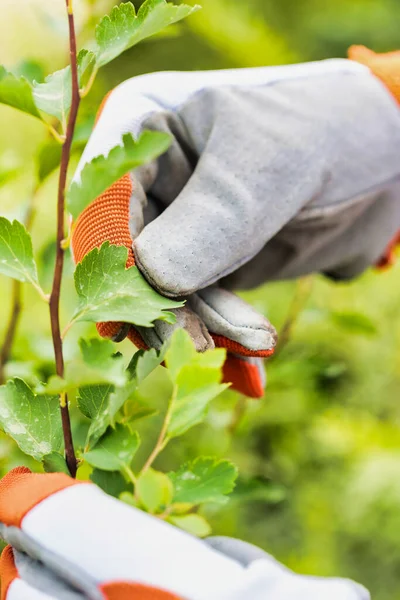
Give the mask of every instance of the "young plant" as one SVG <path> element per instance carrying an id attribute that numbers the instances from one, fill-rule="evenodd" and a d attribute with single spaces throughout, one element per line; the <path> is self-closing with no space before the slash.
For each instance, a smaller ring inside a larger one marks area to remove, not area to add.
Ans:
<path id="1" fill-rule="evenodd" d="M 139 42 L 196 11 L 198 6 L 174 5 L 163 0 L 145 0 L 137 14 L 131 2 L 119 4 L 96 25 L 94 50 L 77 49 L 72 0 L 66 0 L 69 34 L 70 65 L 37 83 L 0 68 L 0 102 L 24 112 L 43 123 L 52 138 L 40 151 L 34 197 L 40 184 L 59 165 L 55 265 L 51 293 L 47 293 L 41 285 L 29 232 L 33 207 L 24 224 L 0 216 L 0 273 L 15 280 L 13 307 L 0 362 L 0 373 L 4 374 L 4 366 L 10 355 L 21 306 L 21 284 L 29 283 L 49 306 L 52 339 L 55 359 L 55 374 L 36 386 L 30 386 L 18 377 L 0 387 L 0 425 L 24 453 L 41 462 L 45 471 L 63 471 L 75 476 L 78 467 L 105 491 L 200 536 L 209 534 L 209 524 L 193 510 L 207 502 L 222 503 L 235 484 L 236 469 L 229 461 L 201 457 L 182 466 L 175 472 L 165 474 L 154 469 L 155 462 L 169 442 L 203 421 L 209 404 L 226 386 L 221 384 L 221 371 L 225 356 L 222 349 L 197 354 L 189 337 L 179 329 L 159 353 L 154 350 L 137 352 L 128 365 L 110 340 L 80 339 L 80 355 L 69 362 L 64 359 L 63 336 L 79 321 L 122 321 L 148 327 L 157 319 L 173 322 L 175 317 L 169 310 L 183 305 L 158 295 L 145 281 L 135 266 L 126 270 L 127 249 L 106 243 L 89 253 L 75 269 L 77 305 L 72 308 L 69 323 L 60 326 L 60 300 L 65 254 L 69 237 L 65 229 L 66 213 L 76 219 L 89 203 L 123 175 L 165 152 L 171 142 L 166 134 L 146 131 L 136 140 L 129 134 L 106 156 L 97 157 L 84 167 L 79 184 L 66 185 L 71 152 L 81 149 L 84 136 L 78 135 L 76 124 L 81 102 L 91 88 L 99 69 Z M 166 366 L 170 394 L 157 441 L 145 460 L 136 457 L 140 444 L 137 422 L 145 417 L 155 417 L 155 411 L 140 393 L 142 383 L 161 362 Z M 71 426 L 68 394 L 76 397 L 77 405 L 86 420 L 86 440 L 75 448 Z M 112 287 L 108 282 L 112 272 Z"/>

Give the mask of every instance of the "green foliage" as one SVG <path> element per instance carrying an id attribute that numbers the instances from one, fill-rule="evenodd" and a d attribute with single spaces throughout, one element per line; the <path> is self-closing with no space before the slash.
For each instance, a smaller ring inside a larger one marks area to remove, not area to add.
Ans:
<path id="1" fill-rule="evenodd" d="M 227 501 L 227 494 L 232 493 L 237 475 L 237 469 L 232 463 L 226 460 L 217 460 L 210 458 L 199 457 L 193 461 L 185 464 L 175 473 L 168 474 L 173 484 L 175 490 L 173 500 L 178 503 L 202 504 L 207 502 L 224 503 Z"/>
<path id="2" fill-rule="evenodd" d="M 2 66 L 0 66 L 0 103 L 10 106 L 37 118 L 42 120 L 42 118 L 34 99 L 32 85 L 22 76 L 17 76 L 9 72 Z"/>
<path id="3" fill-rule="evenodd" d="M 188 514 L 190 515 L 178 516 L 172 516 L 167 520 L 174 525 L 197 537 L 203 538 L 208 536 L 211 532 L 211 528 L 207 521 L 201 515 L 195 514 Z"/>
<path id="4" fill-rule="evenodd" d="M 42 458 L 42 462 L 43 466 L 45 472 L 57 472 L 64 473 L 70 475 L 69 470 L 64 457 L 60 453 L 56 452 L 51 452 L 53 453 L 48 454 Z"/>
<path id="5" fill-rule="evenodd" d="M 174 492 L 172 483 L 168 476 L 152 469 L 149 469 L 139 476 L 135 487 L 137 499 L 141 506 L 151 513 L 163 512 L 172 502 Z"/>
<path id="6" fill-rule="evenodd" d="M 29 234 L 21 223 L 15 220 L 11 222 L 4 217 L 0 217 L 0 273 L 17 280 L 34 284 L 38 284 L 38 278 L 36 265 L 33 256 L 33 251 L 31 238 Z"/>
<path id="7" fill-rule="evenodd" d="M 73 322 L 80 321 L 121 321 L 151 328 L 153 320 L 159 319 L 171 323 L 175 322 L 175 315 L 167 310 L 182 306 L 183 302 L 176 302 L 165 298 L 156 293 L 144 279 L 136 267 L 125 268 L 128 255 L 128 249 L 124 247 L 111 245 L 106 241 L 99 250 L 95 249 L 86 255 L 82 262 L 78 264 L 75 273 L 75 285 L 79 298 L 79 303 L 73 317 Z"/>
<path id="8" fill-rule="evenodd" d="M 17 378 L 7 382 L 7 384 L 0 387 L 0 425 L 5 432 L 16 441 L 23 452 L 39 461 L 45 456 L 60 449 L 62 438 L 62 433 L 59 415 L 57 397 L 41 396 L 36 396 L 23 380 Z"/>
<path id="9" fill-rule="evenodd" d="M 238 466 L 241 474 L 228 504 L 201 507 L 216 534 L 239 537 L 262 546 L 296 571 L 317 575 L 348 576 L 368 586 L 375 600 L 398 600 L 400 586 L 399 499 L 400 364 L 399 355 L 400 323 L 398 316 L 400 267 L 378 276 L 372 271 L 352 282 L 337 286 L 317 276 L 306 308 L 298 317 L 288 344 L 268 365 L 268 387 L 265 401 L 249 403 L 235 430 L 238 396 L 229 390 L 213 401 L 203 422 L 166 447 L 157 459 L 157 470 L 178 473 L 183 465 L 201 456 L 229 457 Z M 247 4 L 231 0 L 202 0 L 204 9 L 188 20 L 181 37 L 165 39 L 131 50 L 103 71 L 83 103 L 78 126 L 84 135 L 75 147 L 75 162 L 104 94 L 130 76 L 154 71 L 244 67 L 345 56 L 348 45 L 361 42 L 381 52 L 400 47 L 399 27 L 400 5 L 390 0 L 341 0 L 330 5 L 309 0 L 250 0 Z M 40 277 L 53 272 L 55 178 L 47 178 L 59 165 L 61 144 L 44 140 L 43 131 L 33 119 L 19 119 L 7 109 L 1 111 L 2 145 L 0 152 L 0 212 L 10 219 L 21 217 L 33 189 L 32 162 L 38 163 L 39 148 L 48 146 L 37 205 L 38 213 L 32 232 Z M 131 465 L 137 475 L 159 436 L 173 382 L 166 368 L 152 368 L 160 361 L 155 352 L 141 352 L 133 363 L 134 380 L 127 379 L 134 391 L 110 418 L 109 394 L 124 394 L 125 386 L 105 385 L 106 422 L 90 440 L 88 450 L 100 439 L 111 422 L 125 424 L 139 433 L 143 442 Z M 29 287 L 24 285 L 24 314 L 6 372 L 10 377 L 19 374 L 26 380 L 47 382 L 54 372 L 45 304 L 37 302 Z M 45 74 L 65 66 L 65 54 L 48 43 L 48 21 L 18 20 L 19 43 L 10 48 L 10 36 L 0 36 L 1 55 L 17 61 L 35 52 L 41 72 L 10 63 L 13 73 L 42 83 Z M 84 417 L 76 407 L 75 390 L 69 394 L 74 437 L 81 461 L 80 478 L 89 478 L 108 493 L 136 507 L 134 483 L 119 471 L 93 470 L 83 458 L 88 430 L 102 410 L 94 407 L 91 421 L 89 396 Z M 246 299 L 282 329 L 296 284 L 281 281 L 244 294 Z M 0 434 L 0 474 L 23 462 L 35 471 L 42 465 L 22 453 L 9 435 Z M 163 517 L 181 528 L 193 522 L 193 505 L 172 501 Z M 0 102 L 12 98 L 17 105 L 33 95 L 30 90 L 12 82 L 1 73 Z M 67 364 L 73 364 L 78 337 L 93 337 L 93 325 L 80 324 L 67 335 L 64 344 Z M 67 256 L 61 311 L 63 318 L 74 310 L 73 267 Z M 9 282 L 2 280 L 3 301 L 0 307 L 0 348 L 9 316 Z M 21 4 L 14 2 L 4 6 L 3 28 L 13 12 L 17 16 Z M 46 468 L 62 471 L 65 463 L 53 452 Z M 119 346 L 128 365 L 132 352 L 127 342 Z M 89 40 L 91 27 L 81 23 L 81 39 Z M 80 388 L 79 395 L 94 393 L 95 385 Z M 154 417 L 128 422 L 142 411 Z M 365 328 L 353 314 L 365 316 L 369 322 Z M 7 162 L 10 151 L 16 160 Z M 82 0 L 82 15 L 88 8 Z M 56 403 L 53 416 L 59 418 Z"/>
<path id="10" fill-rule="evenodd" d="M 103 17 L 96 29 L 97 53 L 97 63 L 99 67 L 108 63 L 124 52 L 144 39 L 154 35 L 166 27 L 183 19 L 198 10 L 200 6 L 175 5 L 164 0 L 147 0 L 140 6 L 137 16 L 133 2 L 126 2 L 114 7 L 110 15 Z"/>
<path id="11" fill-rule="evenodd" d="M 37 108 L 49 115 L 56 117 L 62 124 L 65 131 L 68 114 L 71 106 L 72 92 L 72 84 L 71 67 L 68 66 L 63 69 L 56 72 L 46 77 L 44 83 L 34 83 L 33 88 L 33 97 Z M 83 49 L 79 53 L 77 59 L 78 75 L 80 87 L 83 88 L 87 83 L 95 67 L 95 55 L 90 51 Z"/>
<path id="12" fill-rule="evenodd" d="M 127 382 L 127 375 L 125 368 L 123 357 L 114 353 L 114 344 L 109 340 L 102 340 L 94 338 L 90 340 L 81 339 L 79 342 L 81 353 L 80 357 L 67 362 L 65 366 L 65 372 L 63 380 L 57 376 L 51 377 L 42 391 L 48 394 L 56 394 L 74 389 L 80 387 L 93 385 L 101 383 L 112 384 L 118 386 L 124 386 Z"/>
<path id="13" fill-rule="evenodd" d="M 80 176 L 80 182 L 72 182 L 68 195 L 68 208 L 73 217 L 77 218 L 82 211 L 87 207 L 89 203 L 97 197 L 124 175 L 140 165 L 151 161 L 167 150 L 170 144 L 170 136 L 166 133 L 145 131 L 136 142 L 130 134 L 124 134 L 122 146 L 117 146 L 112 149 L 107 156 L 100 155 L 85 165 Z"/>
<path id="14" fill-rule="evenodd" d="M 226 354 L 224 349 L 218 349 L 201 354 L 197 354 L 188 335 L 184 330 L 178 330 L 173 337 L 169 348 L 165 356 L 165 362 L 174 386 L 174 392 L 170 403 L 167 436 L 171 438 L 182 435 L 195 425 L 199 423 L 204 419 L 208 405 L 212 400 L 228 387 L 226 384 L 221 384 L 221 370 Z"/>
<path id="15" fill-rule="evenodd" d="M 104 491 L 108 494 L 117 498 L 124 493 L 130 493 L 128 492 L 130 485 L 119 471 L 106 471 L 94 468 L 90 476 L 91 481 L 100 487 Z"/>
<path id="16" fill-rule="evenodd" d="M 84 454 L 85 460 L 92 466 L 105 471 L 124 471 L 130 468 L 131 463 L 140 445 L 140 440 L 137 432 L 132 433 L 129 428 L 119 424 L 116 424 L 115 429 L 109 428 L 99 442 L 89 451 Z"/>

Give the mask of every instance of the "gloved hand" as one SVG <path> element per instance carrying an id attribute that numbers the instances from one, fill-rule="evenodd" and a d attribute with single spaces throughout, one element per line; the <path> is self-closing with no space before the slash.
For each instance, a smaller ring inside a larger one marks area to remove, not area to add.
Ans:
<path id="1" fill-rule="evenodd" d="M 227 538 L 213 538 L 201 541 L 152 516 L 146 514 L 107 495 L 93 484 L 75 481 L 62 474 L 33 474 L 23 467 L 12 470 L 0 483 L 0 535 L 11 544 L 4 550 L 0 560 L 1 600 L 256 600 L 369 600 L 369 593 L 359 585 L 347 580 L 298 576 L 255 547 Z"/>
<path id="2" fill-rule="evenodd" d="M 277 336 L 267 320 L 224 288 L 249 288 L 269 280 L 293 278 L 313 272 L 322 272 L 336 279 L 353 277 L 381 258 L 400 225 L 400 110 L 391 92 L 400 96 L 399 87 L 392 85 L 399 60 L 385 57 L 380 60 L 390 66 L 375 76 L 369 67 L 350 60 L 331 60 L 298 65 L 211 72 L 155 73 L 134 78 L 121 84 L 109 95 L 81 161 L 75 180 L 86 162 L 119 144 L 124 133 L 140 134 L 144 129 L 167 131 L 174 138 L 170 149 L 158 160 L 123 177 L 85 210 L 76 223 L 72 245 L 75 258 L 79 262 L 87 252 L 107 240 L 130 248 L 129 264 L 135 263 L 152 286 L 164 296 L 188 298 L 186 307 L 176 311 L 177 325 L 187 328 L 200 352 L 214 345 L 227 347 L 230 354 L 224 377 L 249 396 L 262 396 L 263 385 L 260 358 L 272 354 Z M 127 335 L 138 345 L 159 347 L 174 327 L 159 321 L 153 329 L 125 327 L 120 324 L 100 324 L 100 333 L 118 340 Z"/>

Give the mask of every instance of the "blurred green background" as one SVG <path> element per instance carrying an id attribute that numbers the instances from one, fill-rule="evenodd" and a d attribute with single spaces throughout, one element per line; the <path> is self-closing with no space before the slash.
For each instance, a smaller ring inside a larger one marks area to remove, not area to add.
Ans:
<path id="1" fill-rule="evenodd" d="M 231 535 L 259 544 L 292 568 L 303 573 L 349 576 L 367 585 L 376 600 L 400 600 L 400 265 L 380 275 L 372 270 L 353 283 L 334 285 L 320 277 L 270 285 L 244 295 L 254 306 L 269 316 L 280 330 L 289 328 L 286 344 L 268 366 L 268 390 L 261 402 L 245 402 L 229 391 L 213 405 L 206 423 L 170 448 L 158 464 L 163 469 L 175 468 L 179 461 L 204 453 L 231 457 L 239 467 L 242 479 L 231 503 L 222 512 L 208 511 L 215 533 Z M 204 69 L 269 65 L 344 56 L 349 45 L 360 42 L 380 51 L 400 47 L 400 3 L 396 0 L 247 0 L 202 0 L 203 10 L 169 35 L 140 45 L 104 69 L 81 111 L 81 124 L 90 125 L 103 94 L 123 80 L 138 73 L 168 69 Z M 68 62 L 64 0 L 3 0 L 0 27 L 0 54 L 5 65 L 38 79 Z M 0 110 L 0 214 L 21 219 L 34 189 L 35 159 L 46 135 L 39 122 L 2 106 Z M 54 372 L 47 310 L 27 288 L 24 314 L 8 373 L 32 380 Z M 56 174 L 52 175 L 36 195 L 37 215 L 32 230 L 43 283 L 49 289 L 53 269 Z M 105 0 L 88 2 L 76 2 L 80 43 L 90 44 L 94 23 L 115 3 Z M 2 473 L 26 460 L 8 439 L 0 438 L 0 467 Z M 1 278 L 0 335 L 4 332 L 8 316 L 11 289 L 9 281 Z M 143 393 L 156 402 L 163 402 L 163 376 L 161 368 L 148 382 Z M 64 287 L 63 312 L 69 315 L 73 293 L 70 262 Z M 75 353 L 78 332 L 70 335 L 65 348 L 67 357 Z M 150 440 L 158 433 L 154 423 L 145 430 Z M 75 431 L 78 437 L 81 424 L 76 416 Z M 288 328 L 288 316 L 293 318 L 292 326 Z"/>

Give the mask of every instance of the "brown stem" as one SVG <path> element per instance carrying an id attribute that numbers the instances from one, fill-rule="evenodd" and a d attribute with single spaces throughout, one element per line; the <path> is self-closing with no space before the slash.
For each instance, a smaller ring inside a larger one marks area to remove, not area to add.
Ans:
<path id="1" fill-rule="evenodd" d="M 62 247 L 64 236 L 65 190 L 66 190 L 67 174 L 70 158 L 72 141 L 80 102 L 79 85 L 77 67 L 77 56 L 75 26 L 71 0 L 66 0 L 68 16 L 71 73 L 72 77 L 72 92 L 71 107 L 68 120 L 65 139 L 62 150 L 58 187 L 57 218 L 57 240 L 56 261 L 52 289 L 50 299 L 50 316 L 57 375 L 64 377 L 64 362 L 59 314 L 61 284 L 64 260 L 64 251 Z M 76 476 L 77 464 L 73 443 L 67 395 L 63 394 L 60 398 L 60 406 L 65 447 L 66 461 L 72 477 Z"/>
<path id="2" fill-rule="evenodd" d="M 6 332 L 0 354 L 0 384 L 5 384 L 5 367 L 10 358 L 12 347 L 18 324 L 22 306 L 21 303 L 21 296 L 22 286 L 21 282 L 14 280 L 12 283 L 12 302 L 10 315 Z"/>

